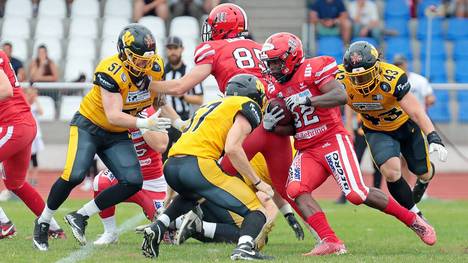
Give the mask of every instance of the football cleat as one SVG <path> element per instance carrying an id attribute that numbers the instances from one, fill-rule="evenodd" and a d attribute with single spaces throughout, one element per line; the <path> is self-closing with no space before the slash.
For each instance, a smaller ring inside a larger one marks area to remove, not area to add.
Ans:
<path id="1" fill-rule="evenodd" d="M 80 214 L 75 211 L 66 215 L 63 219 L 70 225 L 73 235 L 80 245 L 84 246 L 87 243 L 85 235 L 85 231 L 87 224 L 88 216 L 84 216 Z"/>
<path id="2" fill-rule="evenodd" d="M 114 244 L 118 242 L 118 234 L 114 232 L 104 232 L 104 233 L 100 235 L 100 236 L 97 240 L 93 242 L 94 245 L 101 246 L 107 245 Z"/>
<path id="3" fill-rule="evenodd" d="M 48 234 L 50 238 L 57 239 L 67 239 L 67 237 L 63 229 L 59 228 L 61 229 L 54 230 L 50 230 L 49 228 Z"/>
<path id="4" fill-rule="evenodd" d="M 268 241 L 268 235 L 272 230 L 274 226 L 274 221 L 270 221 L 270 222 L 265 223 L 262 229 L 254 241 L 255 247 L 258 251 L 261 251 L 267 243 Z"/>
<path id="5" fill-rule="evenodd" d="M 135 228 L 135 232 L 138 234 L 144 234 L 144 229 L 151 226 L 152 224 L 151 222 L 150 224 L 140 225 L 136 227 Z"/>
<path id="6" fill-rule="evenodd" d="M 416 217 L 412 225 L 409 226 L 420 238 L 424 243 L 431 246 L 435 244 L 437 239 L 436 237 L 436 233 L 433 227 L 429 224 L 422 218 L 420 216 L 416 215 Z"/>
<path id="7" fill-rule="evenodd" d="M 49 224 L 47 223 L 38 223 L 38 219 L 36 219 L 34 223 L 33 242 L 33 246 L 39 250 L 42 251 L 47 251 L 48 249 L 48 240 Z"/>
<path id="8" fill-rule="evenodd" d="M 158 222 L 154 222 L 151 226 L 144 229 L 144 239 L 141 247 L 142 253 L 145 257 L 150 258 L 154 258 L 159 256 L 159 246 L 163 237 L 163 234 L 159 225 Z"/>
<path id="9" fill-rule="evenodd" d="M 180 245 L 195 234 L 196 233 L 203 233 L 202 213 L 201 209 L 196 209 L 200 207 L 198 206 L 192 210 L 185 214 L 182 222 L 180 228 L 177 232 L 175 238 L 175 243 L 176 245 Z"/>
<path id="10" fill-rule="evenodd" d="M 9 238 L 10 238 L 16 235 L 16 229 L 14 225 L 11 221 L 9 221 L 5 223 L 0 223 L 0 239 Z"/>
<path id="11" fill-rule="evenodd" d="M 305 254 L 302 255 L 305 256 L 317 256 L 334 254 L 339 255 L 347 253 L 347 251 L 345 245 L 341 242 L 329 242 L 325 240 L 321 240 L 311 251 Z"/>
<path id="12" fill-rule="evenodd" d="M 233 260 L 270 260 L 274 259 L 273 257 L 264 255 L 259 252 L 254 248 L 254 244 L 250 242 L 246 242 L 246 243 L 239 244 L 233 251 L 230 257 L 232 261 Z"/>

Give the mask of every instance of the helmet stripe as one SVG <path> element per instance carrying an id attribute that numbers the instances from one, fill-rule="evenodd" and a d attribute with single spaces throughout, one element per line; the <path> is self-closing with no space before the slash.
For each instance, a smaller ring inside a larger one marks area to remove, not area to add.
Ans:
<path id="1" fill-rule="evenodd" d="M 241 11 L 244 18 L 245 24 L 245 31 L 248 31 L 248 19 L 246 14 L 243 8 L 239 6 L 237 6 L 240 10 Z"/>

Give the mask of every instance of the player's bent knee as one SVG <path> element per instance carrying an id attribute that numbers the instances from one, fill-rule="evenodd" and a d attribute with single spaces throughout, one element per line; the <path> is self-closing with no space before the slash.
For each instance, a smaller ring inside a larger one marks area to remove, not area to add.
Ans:
<path id="1" fill-rule="evenodd" d="M 346 199 L 351 203 L 355 205 L 359 205 L 363 203 L 366 199 L 366 197 L 361 196 L 357 193 L 353 191 L 350 192 L 350 193 L 346 195 Z"/>
<path id="2" fill-rule="evenodd" d="M 299 196 L 299 195 L 304 192 L 301 190 L 301 186 L 300 182 L 290 182 L 287 186 L 286 192 L 289 198 L 293 199 L 293 200 Z"/>
<path id="3" fill-rule="evenodd" d="M 68 178 L 69 179 L 64 178 L 64 176 L 62 176 L 62 180 L 63 179 L 68 182 L 68 183 L 73 185 L 73 187 L 74 187 L 80 184 L 84 179 L 86 175 L 87 171 L 88 170 L 84 170 L 82 171 L 73 171 Z"/>
<path id="4" fill-rule="evenodd" d="M 25 181 L 23 180 L 5 180 L 4 182 L 5 186 L 8 190 L 12 191 L 16 190 L 20 188 L 24 185 Z"/>

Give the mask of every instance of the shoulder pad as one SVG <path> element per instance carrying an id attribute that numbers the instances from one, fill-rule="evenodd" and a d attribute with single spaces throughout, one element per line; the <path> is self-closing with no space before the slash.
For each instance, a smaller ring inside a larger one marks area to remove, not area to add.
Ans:
<path id="1" fill-rule="evenodd" d="M 256 128 L 261 123 L 262 117 L 262 112 L 258 104 L 253 101 L 249 98 L 247 101 L 243 103 L 239 112 L 245 117 L 246 117 L 250 124 L 252 128 L 252 130 Z"/>

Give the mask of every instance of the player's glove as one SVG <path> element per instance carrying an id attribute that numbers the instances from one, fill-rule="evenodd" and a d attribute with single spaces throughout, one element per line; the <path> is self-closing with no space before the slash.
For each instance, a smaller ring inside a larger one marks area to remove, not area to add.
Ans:
<path id="1" fill-rule="evenodd" d="M 273 131 L 279 121 L 283 119 L 285 117 L 283 113 L 284 113 L 283 109 L 282 109 L 278 106 L 276 106 L 271 109 L 270 108 L 272 107 L 267 107 L 264 115 L 263 126 L 267 131 Z"/>
<path id="2" fill-rule="evenodd" d="M 427 139 L 429 146 L 429 153 L 436 151 L 438 152 L 438 157 L 440 161 L 445 162 L 447 159 L 448 152 L 439 136 L 435 130 L 427 135 Z"/>
<path id="3" fill-rule="evenodd" d="M 289 213 L 284 215 L 288 223 L 295 233 L 297 239 L 300 240 L 304 240 L 304 233 L 302 227 L 297 220 L 293 213 Z"/>
<path id="4" fill-rule="evenodd" d="M 286 98 L 286 100 L 285 101 L 287 106 L 290 111 L 292 111 L 298 106 L 302 105 L 311 106 L 311 102 L 309 98 L 307 96 L 298 94 L 296 94 Z"/>
<path id="5" fill-rule="evenodd" d="M 167 129 L 171 127 L 171 121 L 169 118 L 159 117 L 160 113 L 161 113 L 161 109 L 160 108 L 157 112 L 148 118 L 144 119 L 145 118 L 137 118 L 136 127 L 142 130 L 143 128 L 142 132 L 146 131 L 143 129 L 153 130 L 158 132 L 167 133 Z"/>
<path id="6" fill-rule="evenodd" d="M 185 132 L 184 131 L 188 126 L 190 123 L 190 121 L 188 120 L 183 121 L 180 117 L 172 122 L 172 126 L 181 132 Z"/>

